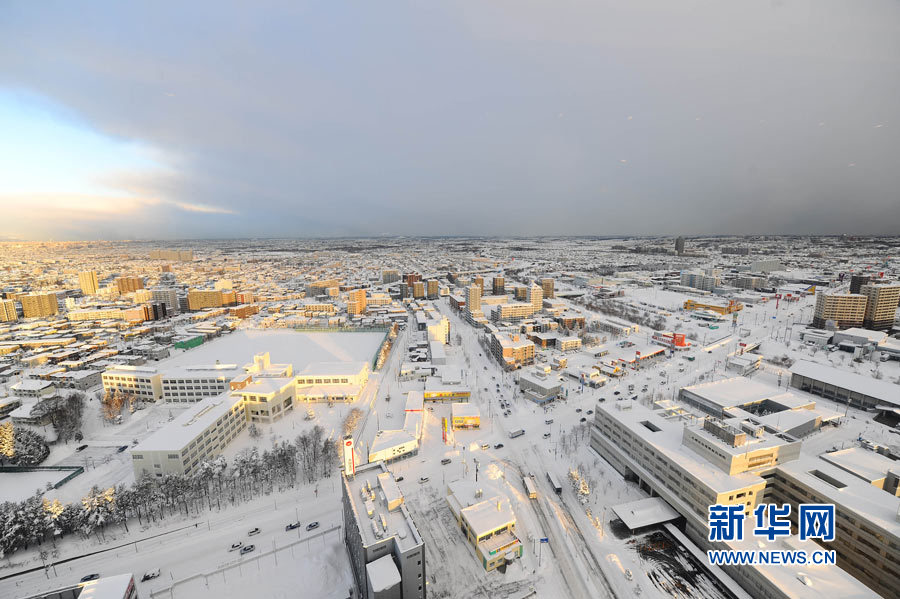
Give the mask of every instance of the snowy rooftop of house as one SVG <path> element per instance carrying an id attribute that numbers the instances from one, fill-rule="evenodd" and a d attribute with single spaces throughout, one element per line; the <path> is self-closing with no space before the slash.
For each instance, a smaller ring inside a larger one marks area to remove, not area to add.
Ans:
<path id="1" fill-rule="evenodd" d="M 793 408 L 808 404 L 812 401 L 801 398 L 790 392 L 786 392 L 777 387 L 742 377 L 734 377 L 727 379 L 684 387 L 683 389 L 691 392 L 709 402 L 721 407 L 735 407 L 770 399 L 788 408 Z"/>
<path id="2" fill-rule="evenodd" d="M 393 499 L 392 503 L 396 504 L 393 487 L 396 487 L 396 482 L 382 461 L 357 467 L 356 474 L 352 478 L 342 477 L 358 522 L 363 545 L 370 546 L 392 537 L 402 551 L 424 543 L 405 505 L 401 501 L 399 507 L 389 511 L 389 498 Z M 386 484 L 382 487 L 378 475 L 388 473 L 394 485 Z M 381 517 L 383 517 L 386 528 L 381 526 Z M 372 517 L 368 515 L 371 507 Z"/>
<path id="3" fill-rule="evenodd" d="M 55 384 L 51 381 L 48 381 L 36 379 L 26 379 L 9 387 L 13 392 L 22 391 L 40 391 L 51 387 Z"/>
<path id="4" fill-rule="evenodd" d="M 885 478 L 886 474 L 890 470 L 900 473 L 900 463 L 878 453 L 858 447 L 852 447 L 842 450 L 821 454 L 820 458 L 870 484 L 875 481 Z"/>
<path id="5" fill-rule="evenodd" d="M 385 591 L 400 584 L 402 579 L 394 561 L 392 556 L 388 554 L 366 564 L 367 575 L 372 588 L 373 592 L 377 593 Z"/>
<path id="6" fill-rule="evenodd" d="M 476 537 L 501 527 L 506 524 L 515 523 L 516 518 L 508 496 L 493 485 L 480 481 L 457 480 L 448 484 L 448 492 L 447 501 L 455 515 L 460 513 L 468 523 L 472 532 Z"/>
<path id="7" fill-rule="evenodd" d="M 877 344 L 883 341 L 889 337 L 886 332 L 878 331 L 855 327 L 853 327 L 837 332 L 843 336 L 848 336 L 861 337 L 867 339 L 868 342 Z"/>
<path id="8" fill-rule="evenodd" d="M 561 381 L 558 375 L 554 374 L 543 376 L 539 373 L 532 370 L 527 370 L 519 373 L 519 381 L 526 381 L 534 385 L 549 389 L 561 385 Z"/>
<path id="9" fill-rule="evenodd" d="M 439 391 L 444 390 L 452 392 L 464 392 L 469 390 L 469 387 L 465 385 L 455 384 L 448 384 L 443 380 L 436 377 L 427 377 L 425 381 L 425 391 Z"/>
<path id="10" fill-rule="evenodd" d="M 728 475 L 693 451 L 682 445 L 684 423 L 663 419 L 659 413 L 634 402 L 624 402 L 630 405 L 630 409 L 616 409 L 622 402 L 597 403 L 595 418 L 605 413 L 626 427 L 635 435 L 677 464 L 717 493 L 722 493 L 743 488 L 763 481 L 758 475 L 747 473 Z M 725 444 L 707 432 L 704 438 L 716 442 L 718 448 L 727 449 Z M 651 430 L 645 423 L 651 424 L 656 430 Z M 694 430 L 703 434 L 702 428 L 694 428 Z M 741 451 L 746 451 L 746 447 L 741 447 Z"/>
<path id="11" fill-rule="evenodd" d="M 777 466 L 789 473 L 811 488 L 827 502 L 835 503 L 839 511 L 853 512 L 858 519 L 878 528 L 900 540 L 900 523 L 897 519 L 897 515 L 900 510 L 900 498 L 893 495 L 867 482 L 857 474 L 852 474 L 820 457 L 801 457 L 801 459 Z M 843 458 L 845 463 L 856 459 L 863 463 L 861 456 L 855 458 Z M 869 476 L 873 467 L 869 466 Z"/>
<path id="12" fill-rule="evenodd" d="M 613 506 L 611 508 L 627 527 L 632 530 L 666 522 L 679 518 L 680 514 L 660 497 L 649 497 Z"/>
<path id="13" fill-rule="evenodd" d="M 217 420 L 228 412 L 237 404 L 244 400 L 240 396 L 224 393 L 217 396 L 206 398 L 194 404 L 132 449 L 132 453 L 139 453 L 143 451 L 169 451 L 180 450 L 187 445 Z"/>
<path id="14" fill-rule="evenodd" d="M 801 360 L 792 365 L 791 372 L 799 375 L 869 396 L 894 406 L 900 406 L 900 394 L 897 390 L 897 386 L 874 378 L 803 360 Z"/>
<path id="15" fill-rule="evenodd" d="M 480 417 L 480 412 L 478 408 L 474 403 L 468 402 L 454 402 L 451 406 L 451 411 L 452 417 Z"/>

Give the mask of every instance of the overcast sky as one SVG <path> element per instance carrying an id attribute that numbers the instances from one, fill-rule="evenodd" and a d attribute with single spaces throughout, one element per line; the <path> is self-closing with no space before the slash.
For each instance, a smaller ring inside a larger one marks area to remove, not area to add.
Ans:
<path id="1" fill-rule="evenodd" d="M 900 4 L 895 0 L 674 1 L 668 0 L 492 0 L 417 2 L 246 2 L 42 2 L 5 0 L 0 12 L 0 237 L 55 239 L 496 234 L 899 233 L 900 229 Z"/>

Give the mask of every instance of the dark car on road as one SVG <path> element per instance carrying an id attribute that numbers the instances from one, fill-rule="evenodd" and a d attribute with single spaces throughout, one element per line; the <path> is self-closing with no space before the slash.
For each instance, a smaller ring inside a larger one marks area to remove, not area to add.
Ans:
<path id="1" fill-rule="evenodd" d="M 255 550 L 255 546 L 253 545 L 248 545 L 243 547 L 240 551 L 241 555 L 249 553 Z"/>
<path id="2" fill-rule="evenodd" d="M 120 453 L 121 453 L 127 450 L 129 446 L 127 445 L 122 446 L 118 447 L 117 452 Z"/>
<path id="3" fill-rule="evenodd" d="M 85 576 L 81 578 L 80 582 L 83 582 L 81 583 L 97 580 L 101 577 L 98 573 L 94 573 Z"/>
<path id="4" fill-rule="evenodd" d="M 495 449 L 500 449 L 504 447 L 505 446 L 501 443 L 499 443 L 494 446 Z"/>
<path id="5" fill-rule="evenodd" d="M 306 530 L 309 531 L 313 530 L 319 527 L 319 522 L 317 521 L 313 521 L 307 525 Z"/>
<path id="6" fill-rule="evenodd" d="M 254 528 L 249 531 L 248 532 L 248 536 L 253 536 L 258 534 L 261 532 L 259 528 Z"/>
<path id="7" fill-rule="evenodd" d="M 285 528 L 285 530 L 288 531 L 294 530 L 300 527 L 302 523 L 298 522 L 297 522 L 289 524 Z"/>
<path id="8" fill-rule="evenodd" d="M 79 446 L 76 448 L 76 452 L 78 452 L 82 451 L 87 448 L 88 448 L 88 445 L 86 444 Z"/>

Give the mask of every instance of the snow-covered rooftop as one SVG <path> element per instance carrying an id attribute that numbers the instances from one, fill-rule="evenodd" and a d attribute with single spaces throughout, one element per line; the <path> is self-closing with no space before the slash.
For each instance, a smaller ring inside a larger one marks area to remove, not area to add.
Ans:
<path id="1" fill-rule="evenodd" d="M 202 399 L 183 412 L 132 449 L 132 453 L 144 451 L 158 451 L 179 450 L 190 443 L 203 431 L 244 399 L 240 396 L 226 392 L 217 396 Z"/>
<path id="2" fill-rule="evenodd" d="M 793 366 L 790 371 L 795 374 L 820 381 L 824 383 L 851 390 L 874 398 L 894 406 L 900 406 L 900 393 L 897 386 L 874 378 L 803 360 L 799 360 Z"/>
<path id="3" fill-rule="evenodd" d="M 680 517 L 679 513 L 660 497 L 649 497 L 613 506 L 611 508 L 627 527 L 632 530 L 673 520 Z"/>
<path id="4" fill-rule="evenodd" d="M 401 584 L 401 576 L 391 555 L 385 555 L 367 564 L 366 563 L 367 576 L 373 592 L 377 593 L 386 591 Z"/>

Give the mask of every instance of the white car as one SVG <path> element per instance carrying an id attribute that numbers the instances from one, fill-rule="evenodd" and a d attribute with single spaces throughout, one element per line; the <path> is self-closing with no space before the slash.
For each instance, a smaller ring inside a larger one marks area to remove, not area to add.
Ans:
<path id="1" fill-rule="evenodd" d="M 429 477 L 425 476 L 419 478 L 419 483 L 422 484 L 423 484 L 429 481 L 430 480 Z"/>

